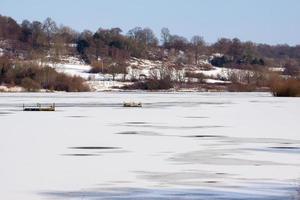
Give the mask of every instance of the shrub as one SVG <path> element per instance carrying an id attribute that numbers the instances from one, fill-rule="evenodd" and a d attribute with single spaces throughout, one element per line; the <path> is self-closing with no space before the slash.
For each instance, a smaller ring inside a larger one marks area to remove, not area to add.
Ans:
<path id="1" fill-rule="evenodd" d="M 160 79 L 162 80 L 156 79 L 149 79 L 145 81 L 141 81 L 134 83 L 135 84 L 128 86 L 126 86 L 122 89 L 132 89 L 149 90 L 167 90 L 174 87 L 174 85 L 171 79 Z"/>
<path id="2" fill-rule="evenodd" d="M 207 78 L 208 78 L 205 74 L 201 73 L 186 72 L 185 75 L 185 77 L 189 78 L 193 78 L 197 79 L 199 83 L 203 83 L 206 81 L 203 81 Z"/>
<path id="3" fill-rule="evenodd" d="M 153 79 L 147 80 L 145 83 L 146 88 L 144 89 L 149 90 L 165 90 L 169 89 L 173 87 L 173 84 L 170 78 L 166 78 L 164 79 L 159 80 Z"/>
<path id="4" fill-rule="evenodd" d="M 24 87 L 28 91 L 36 91 L 42 88 L 44 89 L 51 90 L 63 91 L 72 92 L 82 92 L 89 91 L 89 87 L 84 83 L 84 79 L 78 77 L 74 77 L 68 76 L 64 74 L 56 72 L 53 68 L 47 67 L 41 67 L 34 63 L 12 63 L 7 61 L 0 58 L 0 84 L 5 84 L 16 85 Z"/>
<path id="5" fill-rule="evenodd" d="M 71 77 L 67 76 L 64 74 L 59 74 L 56 78 L 55 85 L 53 86 L 54 90 L 60 91 L 75 92 L 84 92 L 89 91 L 89 90 L 88 86 L 83 83 L 84 80 L 82 78 L 78 77 Z"/>
<path id="6" fill-rule="evenodd" d="M 271 82 L 270 88 L 273 95 L 273 96 L 282 97 L 300 97 L 300 80 L 299 80 L 292 78 L 285 79 L 281 78 L 275 78 L 277 79 L 273 79 Z"/>
<path id="7" fill-rule="evenodd" d="M 8 81 L 7 80 L 7 75 L 9 72 L 12 65 L 11 61 L 6 57 L 0 57 L 0 83 L 5 82 L 10 82 Z"/>
<path id="8" fill-rule="evenodd" d="M 37 91 L 41 89 L 41 87 L 40 83 L 37 83 L 39 82 L 33 80 L 30 78 L 27 77 L 23 79 L 22 78 L 21 85 L 25 90 L 26 88 L 26 91 L 33 92 Z"/>
<path id="9" fill-rule="evenodd" d="M 228 91 L 231 92 L 252 92 L 257 90 L 257 89 L 256 85 L 250 84 L 249 84 L 233 83 L 231 84 L 229 84 L 228 87 Z"/>
<path id="10" fill-rule="evenodd" d="M 105 71 L 107 71 L 105 66 L 104 68 L 104 63 L 102 62 L 94 61 L 93 60 L 91 64 L 91 68 L 89 72 L 90 73 L 96 73 L 94 74 L 99 73 L 105 73 Z"/>

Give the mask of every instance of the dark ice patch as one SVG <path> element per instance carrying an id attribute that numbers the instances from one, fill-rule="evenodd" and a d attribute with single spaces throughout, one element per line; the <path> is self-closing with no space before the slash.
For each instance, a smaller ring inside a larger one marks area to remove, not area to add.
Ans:
<path id="1" fill-rule="evenodd" d="M 273 149 L 287 150 L 300 150 L 300 147 L 290 147 L 283 146 L 279 147 L 269 147 Z"/>
<path id="2" fill-rule="evenodd" d="M 89 154 L 79 153 L 77 154 L 63 154 L 63 156 L 68 156 L 81 157 L 97 156 L 99 155 L 97 154 Z"/>
<path id="3" fill-rule="evenodd" d="M 86 118 L 88 116 L 66 116 L 69 118 Z"/>
<path id="4" fill-rule="evenodd" d="M 0 111 L 0 117 L 2 115 L 3 116 L 12 114 L 14 113 L 10 112 Z"/>
<path id="5" fill-rule="evenodd" d="M 140 133 L 133 131 L 128 131 L 126 132 L 120 132 L 115 134 L 126 135 L 136 135 Z"/>
<path id="6" fill-rule="evenodd" d="M 187 116 L 183 118 L 192 119 L 207 119 L 210 117 L 198 116 Z"/>
<path id="7" fill-rule="evenodd" d="M 119 126 L 136 127 L 148 128 L 165 129 L 202 129 L 219 128 L 224 128 L 227 126 L 213 125 L 204 125 L 186 126 L 173 126 L 169 125 L 151 124 L 143 122 L 129 122 L 125 123 L 119 124 L 114 124 Z"/>
<path id="8" fill-rule="evenodd" d="M 69 149 L 73 149 L 84 150 L 108 150 L 121 149 L 118 147 L 104 147 L 100 146 L 102 147 L 90 146 L 84 146 L 80 147 L 69 147 Z"/>
<path id="9" fill-rule="evenodd" d="M 135 125 L 144 125 L 149 123 L 145 122 L 140 122 L 136 121 L 138 122 L 127 122 L 124 124 Z"/>
<path id="10" fill-rule="evenodd" d="M 200 138 L 223 138 L 226 136 L 214 135 L 193 135 L 191 136 L 185 136 L 185 137 Z"/>

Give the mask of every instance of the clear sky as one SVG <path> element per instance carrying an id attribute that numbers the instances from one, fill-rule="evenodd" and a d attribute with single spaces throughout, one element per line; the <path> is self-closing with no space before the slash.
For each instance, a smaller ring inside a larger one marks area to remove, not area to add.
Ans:
<path id="1" fill-rule="evenodd" d="M 161 27 L 168 27 L 172 34 L 177 34 L 189 38 L 194 35 L 201 35 L 209 42 L 214 42 L 221 37 L 226 37 L 230 38 L 237 37 L 244 41 L 251 40 L 255 42 L 274 44 L 288 44 L 293 45 L 300 44 L 300 0 L 0 0 L 0 14 L 12 17 L 20 22 L 24 19 L 43 21 L 46 17 L 50 17 L 60 24 L 68 25 L 76 30 L 81 31 L 87 29 L 94 31 L 101 27 L 105 28 L 120 27 L 125 33 L 130 29 L 136 26 L 147 27 L 152 28 L 156 33 L 159 38 Z"/>

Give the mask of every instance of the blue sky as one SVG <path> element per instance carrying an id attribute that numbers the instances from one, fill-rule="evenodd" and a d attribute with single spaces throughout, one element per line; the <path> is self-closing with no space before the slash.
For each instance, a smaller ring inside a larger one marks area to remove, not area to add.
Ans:
<path id="1" fill-rule="evenodd" d="M 86 29 L 94 31 L 101 27 L 105 28 L 120 27 L 125 33 L 130 29 L 136 26 L 147 27 L 152 28 L 160 37 L 160 29 L 163 27 L 168 27 L 172 33 L 184 36 L 188 38 L 194 35 L 202 35 L 208 43 L 215 42 L 218 38 L 223 37 L 233 38 L 237 37 L 244 41 L 250 40 L 256 42 L 272 44 L 288 44 L 293 45 L 300 44 L 300 0 L 0 0 L 0 14 L 10 16 L 20 22 L 24 19 L 43 21 L 48 16 L 55 20 L 59 24 L 67 25 L 79 31 Z"/>

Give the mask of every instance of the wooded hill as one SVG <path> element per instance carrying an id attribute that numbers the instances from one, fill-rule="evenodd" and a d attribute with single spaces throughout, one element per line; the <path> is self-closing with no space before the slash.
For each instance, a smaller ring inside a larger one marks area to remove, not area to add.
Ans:
<path id="1" fill-rule="evenodd" d="M 202 36 L 196 35 L 190 39 L 171 33 L 168 28 L 162 28 L 160 38 L 149 28 L 136 27 L 125 33 L 119 28 L 104 29 L 100 28 L 95 32 L 87 30 L 79 32 L 67 26 L 59 25 L 49 17 L 44 22 L 24 20 L 20 25 L 12 17 L 0 16 L 0 82 L 5 84 L 18 85 L 35 90 L 40 88 L 53 90 L 76 91 L 87 91 L 88 87 L 84 84 L 85 80 L 79 77 L 69 77 L 58 73 L 54 70 L 49 68 L 39 69 L 33 61 L 41 61 L 46 60 L 46 63 L 60 63 L 62 58 L 75 57 L 81 59 L 92 67 L 89 73 L 113 74 L 113 81 L 116 74 L 124 74 L 124 82 L 127 73 L 128 62 L 133 59 L 147 60 L 162 63 L 162 67 L 173 69 L 162 70 L 166 76 L 146 77 L 151 80 L 137 82 L 128 88 L 135 89 L 165 89 L 172 88 L 176 84 L 181 85 L 186 82 L 173 77 L 173 70 L 182 70 L 178 75 L 188 80 L 196 80 L 199 84 L 207 83 L 203 80 L 210 78 L 200 73 L 189 72 L 189 68 L 193 69 L 210 70 L 212 66 L 229 69 L 241 69 L 243 74 L 230 73 L 224 81 L 224 76 L 219 79 L 232 85 L 226 85 L 227 90 L 231 90 L 229 86 L 234 86 L 232 91 L 255 90 L 259 87 L 279 88 L 285 92 L 291 88 L 283 89 L 287 85 L 293 85 L 293 91 L 297 91 L 295 96 L 300 94 L 300 46 L 258 44 L 250 41 L 243 42 L 236 38 L 232 39 L 221 38 L 213 44 L 206 43 Z M 291 77 L 295 80 L 285 82 L 281 85 L 273 86 L 280 81 L 274 81 L 281 77 L 271 80 L 269 73 L 270 69 L 280 69 L 280 73 L 285 79 Z M 197 85 L 197 87 L 207 87 L 207 85 Z M 50 80 L 48 74 L 52 75 Z M 135 79 L 131 82 L 139 81 Z"/>
<path id="2" fill-rule="evenodd" d="M 197 35 L 188 40 L 187 38 L 173 34 L 166 28 L 162 28 L 160 38 L 158 38 L 150 28 L 135 27 L 123 35 L 121 28 L 116 28 L 108 29 L 100 28 L 95 32 L 87 30 L 82 32 L 78 32 L 67 26 L 59 26 L 51 18 L 47 18 L 44 22 L 24 20 L 20 25 L 12 18 L 0 15 L 0 47 L 7 56 L 21 58 L 25 60 L 49 56 L 53 59 L 58 59 L 63 55 L 80 55 L 87 63 L 91 63 L 100 59 L 110 59 L 118 62 L 122 62 L 128 58 L 133 57 L 154 60 L 168 60 L 172 59 L 176 64 L 189 64 L 198 65 L 201 58 L 217 53 L 223 55 L 210 61 L 214 66 L 245 69 L 260 68 L 266 66 L 286 68 L 286 73 L 293 75 L 298 73 L 300 68 L 300 46 L 278 45 L 274 46 L 265 44 L 258 44 L 251 42 L 242 42 L 237 38 L 232 39 L 222 38 L 213 44 L 209 44 L 204 41 L 203 37 Z"/>

